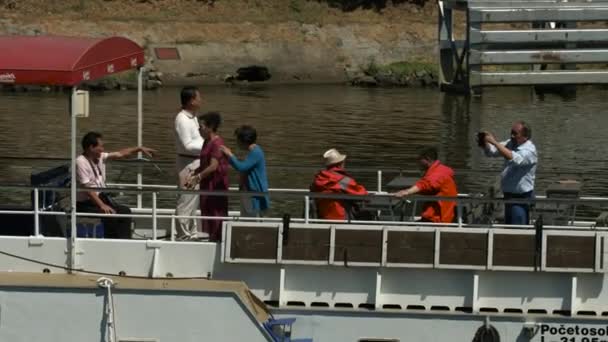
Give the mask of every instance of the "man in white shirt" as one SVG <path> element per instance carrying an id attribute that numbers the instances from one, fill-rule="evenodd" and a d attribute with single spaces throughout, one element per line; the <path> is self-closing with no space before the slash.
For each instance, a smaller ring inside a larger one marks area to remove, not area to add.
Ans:
<path id="1" fill-rule="evenodd" d="M 200 93 L 196 87 L 184 87 L 181 92 L 180 96 L 182 109 L 177 115 L 175 119 L 176 163 L 178 178 L 178 185 L 180 189 L 195 190 L 200 189 L 197 183 L 192 187 L 188 187 L 191 174 L 200 166 L 200 154 L 204 140 L 201 136 L 199 130 L 199 124 L 196 115 L 201 106 L 202 100 Z M 196 216 L 199 205 L 199 195 L 183 194 L 179 194 L 177 199 L 176 212 L 176 216 Z M 177 238 L 183 240 L 196 239 L 198 234 L 198 220 L 189 218 L 182 218 L 177 220 L 178 224 L 176 230 Z"/>
<path id="2" fill-rule="evenodd" d="M 511 139 L 499 143 L 492 134 L 488 132 L 481 132 L 479 138 L 479 144 L 483 148 L 486 155 L 490 157 L 502 157 L 505 161 L 503 169 L 501 173 L 501 187 L 505 199 L 530 199 L 534 197 L 534 191 L 535 175 L 538 161 L 537 150 L 531 139 L 532 132 L 530 127 L 525 121 L 518 121 L 512 124 L 511 135 Z M 529 224 L 529 205 L 526 203 L 505 203 L 505 224 L 514 224 L 525 225 Z"/>
<path id="3" fill-rule="evenodd" d="M 140 151 L 150 157 L 155 151 L 146 147 L 131 147 L 120 150 L 116 152 L 105 152 L 101 134 L 96 132 L 88 132 L 82 139 L 83 154 L 76 158 L 76 174 L 79 187 L 92 188 L 106 188 L 106 161 L 116 159 L 124 158 Z M 131 214 L 131 210 L 127 207 L 119 204 L 108 195 L 98 190 L 93 190 L 89 191 L 79 191 L 77 195 L 77 211 L 86 212 L 112 214 Z M 125 217 L 110 217 L 101 219 L 104 226 L 104 234 L 105 238 L 125 239 L 131 239 L 131 218 Z"/>

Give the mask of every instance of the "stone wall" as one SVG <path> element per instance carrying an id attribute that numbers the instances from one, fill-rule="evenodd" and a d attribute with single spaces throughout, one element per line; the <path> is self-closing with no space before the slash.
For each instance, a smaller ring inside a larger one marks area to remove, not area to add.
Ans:
<path id="1" fill-rule="evenodd" d="M 234 74 L 238 68 L 251 65 L 260 65 L 268 68 L 272 76 L 269 82 L 280 83 L 302 83 L 346 82 L 370 64 L 380 65 L 403 61 L 434 62 L 436 53 L 435 24 L 431 21 L 392 20 L 371 22 L 356 22 L 321 24 L 292 21 L 273 23 L 214 23 L 194 21 L 164 20 L 87 20 L 70 17 L 25 18 L 18 16 L 0 17 L 0 34 L 50 34 L 99 36 L 120 35 L 132 39 L 145 47 L 149 61 L 161 75 L 164 84 L 183 84 L 187 83 L 208 84 L 224 82 L 228 75 Z M 180 60 L 157 60 L 155 52 L 156 47 L 178 48 Z"/>

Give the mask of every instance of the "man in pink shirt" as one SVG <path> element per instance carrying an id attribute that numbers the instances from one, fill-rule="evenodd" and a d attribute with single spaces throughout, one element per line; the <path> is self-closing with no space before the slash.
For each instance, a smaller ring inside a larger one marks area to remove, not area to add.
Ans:
<path id="1" fill-rule="evenodd" d="M 101 134 L 96 132 L 88 132 L 82 139 L 83 154 L 76 158 L 76 170 L 78 186 L 88 188 L 106 188 L 106 161 L 116 159 L 124 158 L 140 151 L 150 157 L 156 151 L 146 147 L 131 147 L 122 149 L 116 152 L 105 152 Z M 77 211 L 86 212 L 112 214 L 131 214 L 130 208 L 119 204 L 108 195 L 100 191 L 101 189 L 90 190 L 92 191 L 79 191 L 77 195 Z M 106 238 L 131 239 L 131 218 L 125 217 L 104 217 L 102 220 Z"/>

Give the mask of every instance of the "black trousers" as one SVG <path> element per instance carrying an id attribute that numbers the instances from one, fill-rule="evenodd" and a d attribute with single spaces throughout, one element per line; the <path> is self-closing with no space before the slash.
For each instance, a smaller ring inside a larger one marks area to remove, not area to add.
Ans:
<path id="1" fill-rule="evenodd" d="M 104 227 L 104 237 L 110 239 L 131 239 L 131 224 L 132 218 L 128 217 L 102 217 L 101 220 Z M 99 207 L 92 201 L 77 202 L 77 211 L 81 212 L 102 213 Z M 111 207 L 115 210 L 117 214 L 131 214 L 131 210 L 126 206 L 118 204 Z"/>

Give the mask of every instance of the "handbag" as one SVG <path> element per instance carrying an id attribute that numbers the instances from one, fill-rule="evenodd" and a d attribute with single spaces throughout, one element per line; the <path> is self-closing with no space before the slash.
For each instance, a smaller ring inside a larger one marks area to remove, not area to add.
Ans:
<path id="1" fill-rule="evenodd" d="M 105 192 L 101 192 L 100 194 L 99 192 L 99 198 L 107 205 L 115 209 L 119 207 L 119 205 L 110 193 Z"/>
<path id="2" fill-rule="evenodd" d="M 100 192 L 98 195 L 102 202 L 111 207 L 115 209 L 119 207 L 119 205 L 110 193 L 106 192 Z M 101 183 L 104 188 L 105 186 L 105 181 L 103 178 L 103 176 L 100 168 L 92 163 L 90 159 L 86 158 L 93 171 L 96 180 L 101 180 Z"/>

